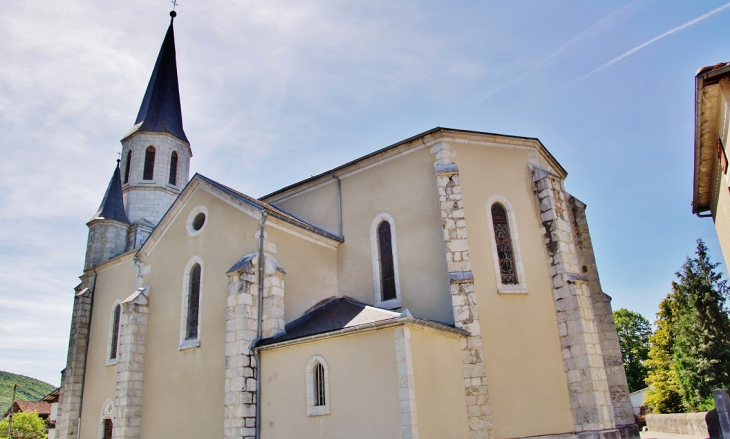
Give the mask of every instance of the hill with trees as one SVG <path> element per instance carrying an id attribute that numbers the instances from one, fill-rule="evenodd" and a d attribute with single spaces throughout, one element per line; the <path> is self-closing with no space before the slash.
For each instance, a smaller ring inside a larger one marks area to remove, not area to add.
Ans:
<path id="1" fill-rule="evenodd" d="M 16 396 L 16 400 L 37 401 L 53 391 L 56 387 L 48 383 L 32 378 L 3 371 L 0 371 L 0 417 L 8 410 L 12 401 L 13 389 L 14 384 L 18 384 Z"/>

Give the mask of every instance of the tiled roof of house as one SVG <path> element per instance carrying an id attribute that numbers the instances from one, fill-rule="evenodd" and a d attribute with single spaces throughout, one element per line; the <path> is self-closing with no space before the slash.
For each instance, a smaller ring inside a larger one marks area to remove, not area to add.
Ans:
<path id="1" fill-rule="evenodd" d="M 32 412 L 38 412 L 39 416 L 44 417 L 50 416 L 51 410 L 51 404 L 47 402 L 43 401 L 15 401 L 15 407 L 14 412 L 17 413 L 21 412 L 25 413 Z M 9 414 L 10 410 L 9 408 L 5 415 L 6 418 Z"/>
<path id="2" fill-rule="evenodd" d="M 58 387 L 43 398 L 43 399 L 40 400 L 43 401 L 50 403 L 58 402 L 59 401 L 60 391 L 60 387 Z"/>

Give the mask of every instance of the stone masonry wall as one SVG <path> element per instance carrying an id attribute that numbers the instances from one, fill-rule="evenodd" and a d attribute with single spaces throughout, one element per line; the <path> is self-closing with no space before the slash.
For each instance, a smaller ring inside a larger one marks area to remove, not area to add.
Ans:
<path id="1" fill-rule="evenodd" d="M 91 309 L 92 293 L 89 288 L 85 288 L 75 295 L 66 368 L 63 377 L 63 383 L 59 397 L 58 413 L 56 433 L 58 439 L 76 439 L 80 414 L 86 351 L 89 339 L 88 329 Z"/>
<path id="2" fill-rule="evenodd" d="M 122 312 L 120 322 L 119 344 L 116 370 L 117 378 L 115 394 L 115 417 L 113 433 L 113 439 L 137 439 L 141 437 L 142 410 L 142 398 L 144 379 L 144 365 L 146 350 L 147 321 L 149 308 L 149 286 L 139 289 L 122 303 Z"/>
<path id="3" fill-rule="evenodd" d="M 544 237 L 562 350 L 576 432 L 611 430 L 617 434 L 598 330 L 595 319 L 588 280 L 580 275 L 572 227 L 568 219 L 567 197 L 561 180 L 557 176 L 535 166 L 533 177 L 543 224 L 542 232 Z"/>
<path id="4" fill-rule="evenodd" d="M 85 263 L 84 271 L 109 260 L 125 252 L 129 225 L 115 220 L 97 219 L 88 223 L 89 233 Z"/>
<path id="5" fill-rule="evenodd" d="M 611 305 L 611 298 L 603 292 L 600 282 L 585 211 L 587 205 L 569 195 L 569 215 L 575 237 L 578 262 L 582 276 L 588 280 L 601 347 L 614 413 L 615 422 L 618 426 L 635 425 L 633 409 L 629 396 L 629 391 Z"/>
<path id="6" fill-rule="evenodd" d="M 258 305 L 258 253 L 253 253 L 242 257 L 228 272 L 228 290 L 226 320 L 226 349 L 224 395 L 224 439 L 251 439 L 255 438 L 256 416 L 256 387 L 258 376 L 256 358 L 251 348 L 257 337 Z M 284 270 L 272 255 L 265 253 L 264 260 L 262 338 L 268 338 L 284 331 Z M 264 251 L 276 253 L 276 245 L 268 240 L 265 232 L 264 237 Z"/>
<path id="7" fill-rule="evenodd" d="M 458 167 L 452 161 L 453 153 L 448 142 L 439 142 L 430 151 L 436 154 L 437 159 L 435 163 L 437 185 L 441 214 L 453 310 L 456 327 L 469 331 L 470 335 L 461 340 L 461 345 L 467 413 L 471 439 L 494 438 L 485 363 L 476 295 L 470 259 L 465 216 L 464 214 Z"/>

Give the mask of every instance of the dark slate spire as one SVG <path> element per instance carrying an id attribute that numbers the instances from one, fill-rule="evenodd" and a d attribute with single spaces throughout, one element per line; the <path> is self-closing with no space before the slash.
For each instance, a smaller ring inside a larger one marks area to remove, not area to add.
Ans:
<path id="1" fill-rule="evenodd" d="M 113 174 L 102 202 L 97 212 L 92 219 L 110 219 L 129 224 L 130 223 L 125 212 L 123 201 L 121 175 L 119 164 L 120 160 L 117 160 L 117 165 Z"/>
<path id="2" fill-rule="evenodd" d="M 136 131 L 161 132 L 166 132 L 184 141 L 189 143 L 183 128 L 178 80 L 176 62 L 176 54 L 174 38 L 173 20 L 176 14 L 171 12 L 172 18 L 163 42 L 134 126 L 128 135 Z"/>

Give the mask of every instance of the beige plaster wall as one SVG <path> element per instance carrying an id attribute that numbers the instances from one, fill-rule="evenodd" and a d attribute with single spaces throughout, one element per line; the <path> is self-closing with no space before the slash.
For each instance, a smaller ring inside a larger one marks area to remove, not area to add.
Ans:
<path id="1" fill-rule="evenodd" d="M 531 183 L 531 172 L 528 167 L 528 150 L 481 145 L 467 145 L 454 142 L 450 144 L 457 153 L 455 161 L 460 169 L 461 183 L 472 265 L 475 281 L 495 434 L 497 438 L 519 437 L 572 431 L 573 424 L 566 377 L 564 370 L 555 311 L 540 230 L 542 226 Z M 490 227 L 487 217 L 487 200 L 495 194 L 503 195 L 514 206 L 528 294 L 498 294 L 492 253 Z"/>
<path id="2" fill-rule="evenodd" d="M 338 257 L 339 294 L 349 296 L 368 304 L 374 304 L 372 259 L 370 233 L 372 223 L 379 213 L 386 213 L 393 217 L 395 224 L 397 258 L 399 269 L 402 306 L 409 309 L 415 316 L 453 324 L 448 280 L 437 193 L 435 172 L 433 166 L 434 159 L 427 148 L 422 148 L 360 172 L 341 175 L 344 243 L 340 246 Z M 336 181 L 328 185 L 303 194 L 300 202 L 293 199 L 281 204 L 303 218 L 315 218 L 317 210 L 334 202 L 336 207 Z"/>
<path id="3" fill-rule="evenodd" d="M 308 221 L 336 235 L 339 235 L 339 220 L 337 186 L 336 180 L 332 179 L 332 182 L 314 191 L 304 193 L 290 199 L 275 203 L 275 205 L 295 214 Z"/>
<path id="4" fill-rule="evenodd" d="M 727 187 L 730 187 L 730 171 L 723 176 L 719 161 L 715 157 L 715 163 L 713 175 L 712 201 L 711 202 L 712 206 L 711 210 L 714 215 L 715 226 L 725 261 L 730 261 L 730 192 Z M 726 153 L 730 151 L 730 103 L 730 82 L 724 81 L 719 84 L 720 92 L 717 126 L 717 137 L 722 140 Z"/>
<path id="5" fill-rule="evenodd" d="M 423 330 L 412 326 L 410 328 L 419 436 L 420 439 L 460 439 L 469 437 L 469 433 L 466 409 L 460 346 L 461 338 Z"/>
<path id="6" fill-rule="evenodd" d="M 401 437 L 400 414 L 393 328 L 389 328 L 371 332 L 262 351 L 261 355 L 262 375 L 262 437 L 273 439 L 305 438 L 394 439 Z M 328 364 L 329 378 L 330 415 L 307 416 L 306 404 L 305 367 L 313 355 L 321 355 Z"/>
<path id="7" fill-rule="evenodd" d="M 104 403 L 108 398 L 113 402 L 115 397 L 116 365 L 106 366 L 108 341 L 112 308 L 116 300 L 122 301 L 134 292 L 135 270 L 130 254 L 102 266 L 97 276 L 92 315 L 92 319 L 86 370 L 86 383 L 84 389 L 83 404 L 81 416 L 82 420 L 80 431 L 82 439 L 95 439 L 99 438 L 100 418 Z"/>

